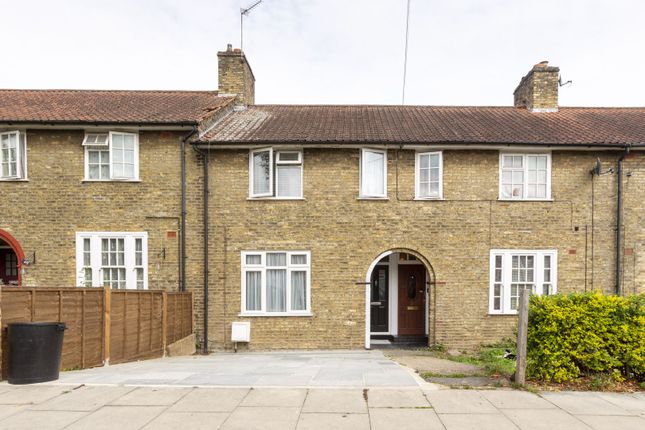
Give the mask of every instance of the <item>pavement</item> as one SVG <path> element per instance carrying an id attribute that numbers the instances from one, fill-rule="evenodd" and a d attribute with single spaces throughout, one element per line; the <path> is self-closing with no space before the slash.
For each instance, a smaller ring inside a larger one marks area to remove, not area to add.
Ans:
<path id="1" fill-rule="evenodd" d="M 645 430 L 645 393 L 547 392 L 537 394 L 514 390 L 457 390 L 425 383 L 413 375 L 412 371 L 387 360 L 378 351 L 366 352 L 321 352 L 218 354 L 211 356 L 156 360 L 62 373 L 60 381 L 17 387 L 0 382 L 0 429 L 100 429 L 118 430 L 141 429 L 281 429 L 375 429 L 496 429 L 549 430 L 604 429 Z M 380 385 L 375 375 L 380 371 L 390 385 Z M 344 378 L 351 382 L 342 386 Z"/>
<path id="2" fill-rule="evenodd" d="M 235 387 L 416 387 L 423 382 L 413 370 L 401 366 L 385 357 L 381 351 L 342 351 L 284 352 L 243 353 L 219 353 L 206 356 L 192 356 L 164 358 L 61 373 L 59 382 L 63 384 L 89 384 L 164 385 L 172 386 L 201 387 L 219 386 Z"/>

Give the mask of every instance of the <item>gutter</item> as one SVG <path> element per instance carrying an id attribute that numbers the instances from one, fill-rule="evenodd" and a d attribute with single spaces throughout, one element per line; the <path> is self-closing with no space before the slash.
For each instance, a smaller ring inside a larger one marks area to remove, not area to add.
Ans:
<path id="1" fill-rule="evenodd" d="M 623 188 L 623 162 L 626 156 L 630 153 L 631 145 L 626 145 L 623 152 L 619 155 L 617 162 L 617 196 L 616 229 L 616 239 L 615 284 L 615 294 L 619 296 L 622 295 L 621 275 L 622 267 L 622 250 L 623 246 L 622 241 L 622 226 Z"/>
<path id="2" fill-rule="evenodd" d="M 180 283 L 179 287 L 180 291 L 185 292 L 186 290 L 186 218 L 187 214 L 186 205 L 186 156 L 185 151 L 186 147 L 186 143 L 198 130 L 196 125 L 193 125 L 192 130 L 181 139 L 180 169 L 181 181 L 181 222 L 180 253 L 180 265 L 179 269 L 180 279 Z"/>

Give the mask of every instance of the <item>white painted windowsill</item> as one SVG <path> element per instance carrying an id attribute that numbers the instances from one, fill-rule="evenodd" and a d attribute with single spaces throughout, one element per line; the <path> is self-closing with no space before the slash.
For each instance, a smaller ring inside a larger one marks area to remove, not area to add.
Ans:
<path id="1" fill-rule="evenodd" d="M 554 202 L 554 199 L 550 198 L 551 199 L 510 199 L 498 198 L 497 200 L 501 202 Z"/>
<path id="2" fill-rule="evenodd" d="M 80 182 L 85 183 L 140 183 L 143 182 L 139 179 L 84 179 Z"/>
<path id="3" fill-rule="evenodd" d="M 238 314 L 238 317 L 311 317 L 315 315 L 309 312 L 301 313 L 288 313 L 284 312 L 276 313 L 247 313 L 243 312 Z"/>

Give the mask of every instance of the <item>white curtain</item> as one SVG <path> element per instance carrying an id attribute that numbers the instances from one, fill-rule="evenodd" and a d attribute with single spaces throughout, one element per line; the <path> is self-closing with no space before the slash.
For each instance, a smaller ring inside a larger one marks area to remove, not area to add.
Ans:
<path id="1" fill-rule="evenodd" d="M 246 311 L 257 311 L 261 310 L 261 272 L 257 271 L 250 272 L 246 272 Z"/>
<path id="2" fill-rule="evenodd" d="M 277 197 L 301 197 L 301 166 L 290 166 L 277 166 Z"/>
<path id="3" fill-rule="evenodd" d="M 363 195 L 368 196 L 379 196 L 385 194 L 384 186 L 385 182 L 384 176 L 385 172 L 384 167 L 385 155 L 384 153 L 368 151 L 363 151 L 362 181 Z"/>
<path id="4" fill-rule="evenodd" d="M 266 274 L 267 278 L 266 282 L 267 286 L 267 312 L 286 312 L 286 270 L 282 269 L 267 269 Z"/>
<path id="5" fill-rule="evenodd" d="M 270 178 L 271 160 L 270 151 L 257 152 L 253 154 L 253 194 L 256 195 L 268 194 L 271 192 L 270 183 Z"/>
<path id="6" fill-rule="evenodd" d="M 302 311 L 306 310 L 306 271 L 293 271 L 291 274 L 291 304 L 292 310 L 297 311 Z"/>

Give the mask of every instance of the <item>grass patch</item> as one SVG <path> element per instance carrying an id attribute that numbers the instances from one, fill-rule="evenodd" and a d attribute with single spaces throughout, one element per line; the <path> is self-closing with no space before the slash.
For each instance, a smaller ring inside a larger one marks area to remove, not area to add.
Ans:
<path id="1" fill-rule="evenodd" d="M 444 374 L 432 372 L 425 372 L 420 375 L 424 378 L 440 377 L 443 378 L 464 378 L 474 376 L 482 376 L 480 375 L 473 374 L 455 373 L 448 373 Z"/>
<path id="2" fill-rule="evenodd" d="M 506 377 L 510 377 L 514 374 L 516 365 L 515 360 L 510 360 L 503 357 L 506 349 L 510 349 L 514 353 L 514 347 L 509 348 L 507 345 L 496 345 L 492 346 L 486 346 L 482 347 L 477 351 L 473 353 L 464 353 L 454 356 L 448 356 L 445 358 L 455 361 L 481 367 L 486 375 L 491 376 Z"/>

